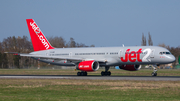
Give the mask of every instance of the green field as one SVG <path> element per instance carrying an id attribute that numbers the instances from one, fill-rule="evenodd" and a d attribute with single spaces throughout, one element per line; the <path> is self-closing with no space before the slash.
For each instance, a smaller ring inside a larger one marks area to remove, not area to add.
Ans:
<path id="1" fill-rule="evenodd" d="M 64 79 L 0 79 L 0 101 L 50 101 L 48 100 L 55 101 L 69 101 L 73 100 L 80 101 L 132 101 L 136 100 L 140 101 L 160 101 L 158 100 L 165 101 L 180 101 L 180 81 L 150 81 L 116 80 L 86 80 Z M 10 70 L 0 69 L 0 74 L 3 75 L 9 74 L 26 75 L 38 75 L 36 74 L 43 75 L 76 75 L 77 71 L 69 70 L 26 70 L 18 69 Z M 112 70 L 112 75 L 133 76 L 139 76 L 141 75 L 146 76 L 150 76 L 152 70 L 142 70 L 134 72 L 130 72 L 119 70 Z M 180 70 L 159 70 L 157 75 L 166 76 L 180 76 Z M 89 73 L 89 75 L 100 75 L 101 69 L 100 71 Z"/>

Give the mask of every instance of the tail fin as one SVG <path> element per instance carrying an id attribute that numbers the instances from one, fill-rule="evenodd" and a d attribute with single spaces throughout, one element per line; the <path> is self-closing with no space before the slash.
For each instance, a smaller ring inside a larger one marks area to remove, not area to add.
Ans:
<path id="1" fill-rule="evenodd" d="M 42 32 L 33 19 L 26 19 L 29 31 L 31 38 L 32 43 L 33 45 L 34 51 L 46 50 L 50 49 L 54 49 L 43 34 Z"/>

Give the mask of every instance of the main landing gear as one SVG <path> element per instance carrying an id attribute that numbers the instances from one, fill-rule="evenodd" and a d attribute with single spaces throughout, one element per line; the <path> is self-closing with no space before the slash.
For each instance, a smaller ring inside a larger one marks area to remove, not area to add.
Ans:
<path id="1" fill-rule="evenodd" d="M 80 71 L 82 72 L 77 72 L 77 76 L 87 76 L 87 72 L 86 72 Z"/>
<path id="2" fill-rule="evenodd" d="M 108 71 L 110 67 L 108 66 L 106 66 L 105 69 L 106 70 L 101 72 L 101 76 L 110 76 L 112 74 L 110 73 L 112 72 Z"/>

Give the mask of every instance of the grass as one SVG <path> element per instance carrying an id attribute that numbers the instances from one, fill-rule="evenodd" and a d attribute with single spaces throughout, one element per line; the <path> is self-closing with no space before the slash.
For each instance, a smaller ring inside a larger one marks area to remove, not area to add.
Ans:
<path id="1" fill-rule="evenodd" d="M 58 79 L 0 79 L 0 101 L 50 101 L 48 100 L 57 101 L 147 101 L 145 100 L 152 101 L 180 101 L 180 81 L 149 81 L 127 80 L 92 80 Z M 0 69 L 0 74 L 3 75 L 11 74 L 12 75 L 76 75 L 77 71 L 69 70 L 47 70 L 39 69 L 41 70 L 32 69 L 28 70 L 24 69 Z M 152 70 L 141 70 L 132 72 L 121 70 L 115 70 L 111 69 L 112 75 L 127 76 L 150 76 Z M 180 76 L 180 70 L 158 70 L 158 76 Z M 88 73 L 90 75 L 100 75 L 101 70 L 97 71 Z"/>
<path id="2" fill-rule="evenodd" d="M 144 100 L 142 101 L 149 100 L 155 100 L 172 101 L 176 101 L 180 100 L 180 81 L 160 81 L 162 82 L 156 81 L 137 81 L 119 80 L 121 81 L 115 80 L 84 80 L 62 79 L 0 79 L 0 100 L 5 101 L 20 101 L 18 100 L 25 101 L 30 101 L 34 100 L 39 101 L 50 101 L 48 100 L 57 101 L 67 101 L 71 100 L 76 101 L 95 101 L 93 100 L 102 101 L 118 101 L 122 100 L 125 101 Z"/>
<path id="3" fill-rule="evenodd" d="M 75 71 L 72 69 L 54 69 L 56 70 L 48 69 L 38 69 L 40 70 L 36 69 L 0 69 L 0 75 L 77 75 L 77 71 Z M 110 69 L 110 70 L 112 74 L 113 77 L 113 75 L 120 76 L 151 76 L 151 74 L 153 70 L 146 69 L 142 69 L 138 71 L 128 71 L 122 70 Z M 180 69 L 159 69 L 158 72 L 158 76 L 180 76 Z M 88 72 L 88 75 L 99 75 L 99 76 L 101 75 L 101 71 L 104 71 L 104 69 L 100 69 L 100 70 L 93 72 Z"/>

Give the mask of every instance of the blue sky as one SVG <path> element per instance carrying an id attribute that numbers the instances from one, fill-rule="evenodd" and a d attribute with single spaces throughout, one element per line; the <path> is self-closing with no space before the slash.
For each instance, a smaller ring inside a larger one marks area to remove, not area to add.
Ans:
<path id="1" fill-rule="evenodd" d="M 180 46 L 179 37 L 180 39 L 180 0 L 0 0 L 0 41 L 10 36 L 16 36 L 16 37 L 25 35 L 30 38 L 29 33 L 26 22 L 26 19 L 33 18 L 45 35 L 46 37 L 55 36 L 59 36 L 63 37 L 67 41 L 69 41 L 70 37 L 74 38 L 77 43 L 83 43 L 87 45 L 91 45 L 93 44 L 97 47 L 101 47 L 122 46 L 123 43 L 126 46 L 130 46 L 141 45 L 142 34 L 143 32 L 148 39 L 148 31 L 151 34 L 154 45 L 158 45 L 164 43 L 167 45 L 175 47 Z"/>

